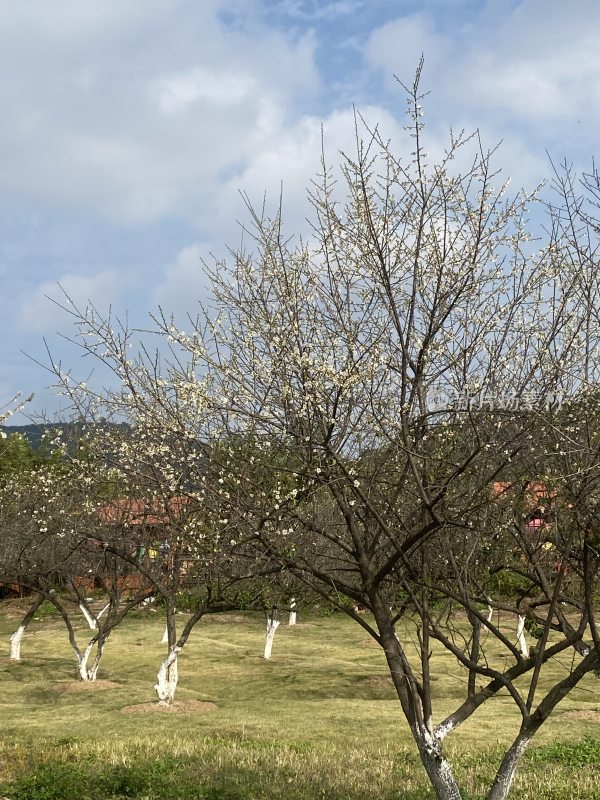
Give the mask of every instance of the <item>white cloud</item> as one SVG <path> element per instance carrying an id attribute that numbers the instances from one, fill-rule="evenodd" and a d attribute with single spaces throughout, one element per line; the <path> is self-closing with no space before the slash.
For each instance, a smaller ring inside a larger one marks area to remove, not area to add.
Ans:
<path id="1" fill-rule="evenodd" d="M 152 293 L 152 299 L 155 306 L 159 306 L 169 314 L 174 314 L 177 319 L 183 318 L 187 313 L 194 314 L 199 312 L 198 301 L 206 296 L 208 283 L 204 275 L 202 260 L 209 259 L 208 246 L 201 243 L 193 243 L 179 252 L 174 261 L 165 269 L 162 280 L 154 289 Z"/>
<path id="2" fill-rule="evenodd" d="M 220 185 L 223 172 L 250 160 L 285 125 L 292 103 L 319 90 L 319 80 L 314 59 L 315 41 L 311 34 L 299 38 L 256 23 L 234 31 L 221 22 L 216 12 L 252 0 L 223 0 L 197 4 L 184 0 L 132 0 L 131 4 L 108 0 L 105 5 L 86 0 L 44 5 L 37 18 L 33 10 L 40 6 L 27 0 L 10 8 L 0 0 L 0 13 L 5 5 L 5 18 L 0 28 L 0 108 L 4 122 L 0 130 L 0 152 L 3 158 L 0 188 L 15 197 L 100 213 L 117 223 L 148 223 L 172 214 L 201 219 L 200 211 Z M 59 45 L 57 27 L 62 23 L 64 30 Z"/>
<path id="3" fill-rule="evenodd" d="M 7 37 L 21 36 L 50 41 L 60 39 L 64 42 L 72 38 L 86 36 L 96 39 L 103 35 L 113 35 L 133 22 L 143 19 L 145 14 L 155 12 L 166 3 L 153 0 L 128 0 L 125 4 L 119 0 L 105 0 L 101 3 L 91 0 L 55 0 L 51 3 L 40 4 L 35 0 L 21 0 L 17 3 L 5 0 L 0 1 L 0 35 Z"/>
<path id="4" fill-rule="evenodd" d="M 68 308 L 71 304 L 83 310 L 90 304 L 94 305 L 100 313 L 106 314 L 110 306 L 119 300 L 127 286 L 128 281 L 127 277 L 110 270 L 106 270 L 91 276 L 86 276 L 69 273 L 61 276 L 57 282 L 50 281 L 40 284 L 31 295 L 22 300 L 18 321 L 21 327 L 29 331 L 46 332 L 53 332 L 57 329 L 65 329 L 70 321 Z"/>
<path id="5" fill-rule="evenodd" d="M 313 0 L 313 2 L 307 2 L 307 0 L 285 0 L 281 5 L 281 11 L 292 18 L 306 21 L 327 20 L 358 13 L 365 4 L 365 0 L 335 0 L 332 2 L 321 2 L 321 0 Z"/>
<path id="6" fill-rule="evenodd" d="M 389 22 L 373 31 L 365 45 L 365 57 L 368 65 L 382 72 L 384 79 L 388 84 L 394 81 L 394 75 L 405 84 L 411 84 L 421 57 L 425 55 L 425 78 L 437 72 L 446 61 L 451 47 L 449 38 L 438 32 L 433 19 L 427 14 L 412 14 Z"/>
<path id="7" fill-rule="evenodd" d="M 321 130 L 327 163 L 334 167 L 339 179 L 340 150 L 353 157 L 356 147 L 353 109 L 334 111 L 323 120 L 308 115 L 294 124 L 278 130 L 277 136 L 269 138 L 246 167 L 223 184 L 213 198 L 211 239 L 193 243 L 179 252 L 171 264 L 167 266 L 152 293 L 152 301 L 181 320 L 187 312 L 193 315 L 198 312 L 198 300 L 208 296 L 208 282 L 204 273 L 203 260 L 212 265 L 211 253 L 225 255 L 225 243 L 235 249 L 243 236 L 247 248 L 252 248 L 252 243 L 242 229 L 233 227 L 231 221 L 236 219 L 251 232 L 252 226 L 249 213 L 240 197 L 239 190 L 246 191 L 255 209 L 259 212 L 266 196 L 266 212 L 269 217 L 276 213 L 281 195 L 282 199 L 284 230 L 298 240 L 298 236 L 311 234 L 307 218 L 315 219 L 307 195 L 310 180 L 316 177 L 321 168 Z M 368 106 L 361 110 L 366 122 L 373 126 L 379 124 L 385 136 L 393 136 L 400 150 L 408 150 L 411 142 L 391 114 L 379 106 Z M 344 182 L 340 179 L 335 188 L 336 195 L 342 201 L 345 195 Z"/>
<path id="8" fill-rule="evenodd" d="M 259 211 L 266 198 L 266 215 L 273 216 L 276 212 L 281 197 L 284 229 L 295 237 L 308 235 L 310 228 L 306 218 L 315 218 L 307 195 L 311 183 L 321 171 L 322 132 L 326 162 L 339 178 L 340 150 L 351 157 L 355 155 L 355 123 L 353 109 L 347 108 L 335 111 L 323 118 L 307 115 L 292 125 L 274 127 L 262 143 L 257 142 L 254 154 L 240 170 L 233 173 L 213 195 L 211 213 L 211 236 L 203 255 L 210 249 L 222 253 L 224 242 L 236 246 L 242 232 L 231 224 L 234 219 L 251 229 L 249 213 L 240 197 L 240 192 L 245 192 L 254 208 Z M 403 151 L 409 150 L 409 140 L 392 114 L 382 107 L 373 105 L 359 109 L 371 126 L 379 124 L 385 135 L 393 137 Z M 337 198 L 344 199 L 343 179 L 335 187 Z"/>
<path id="9" fill-rule="evenodd" d="M 596 144 L 594 132 L 600 123 L 600 53 L 596 33 L 600 23 L 600 5 L 594 0 L 581 0 L 568 4 L 555 0 L 522 0 L 516 4 L 502 0 L 487 0 L 475 14 L 456 20 L 451 27 L 443 27 L 441 19 L 425 12 L 396 19 L 371 32 L 364 47 L 365 61 L 372 71 L 390 85 L 393 72 L 405 83 L 410 83 L 421 53 L 426 57 L 421 89 L 433 92 L 424 102 L 427 138 L 440 145 L 447 140 L 445 132 L 450 124 L 455 130 L 480 131 L 485 148 L 504 141 L 495 160 L 519 187 L 536 185 L 549 171 L 546 150 L 559 160 L 565 155 L 583 167 Z"/>
<path id="10" fill-rule="evenodd" d="M 102 306 L 122 301 L 142 318 L 141 305 L 151 302 L 177 312 L 194 311 L 197 298 L 207 293 L 199 259 L 240 238 L 234 220 L 248 221 L 237 189 L 245 189 L 258 205 L 266 189 L 269 209 L 276 207 L 282 182 L 286 231 L 307 233 L 306 183 L 319 171 L 322 120 L 329 163 L 338 162 L 337 149 L 354 152 L 354 123 L 351 102 L 356 99 L 371 123 L 379 121 L 398 152 L 410 151 L 410 140 L 402 129 L 402 99 L 392 74 L 410 84 L 422 51 L 426 57 L 422 88 L 433 92 L 425 101 L 426 147 L 435 161 L 448 143 L 447 127 L 480 129 L 484 147 L 505 140 L 494 162 L 519 185 L 532 186 L 548 171 L 545 148 L 556 157 L 584 154 L 595 145 L 600 116 L 600 50 L 595 39 L 600 22 L 599 0 L 480 0 L 427 0 L 395 5 L 387 0 L 162 0 L 0 0 L 0 201 L 6 217 L 0 267 L 5 285 L 4 316 L 8 327 L 21 326 L 20 342 L 4 344 L 6 373 L 26 375 L 9 359 L 20 347 L 34 353 L 38 332 L 69 328 L 69 318 L 43 296 L 57 296 L 55 281 L 60 280 L 76 301 L 84 305 L 88 298 Z M 408 6 L 423 10 L 380 24 L 381 14 Z M 11 216 L 42 219 L 44 225 L 13 225 Z M 130 282 L 117 270 L 130 262 L 139 265 Z M 77 275 L 79 264 L 86 264 L 88 275 Z"/>
<path id="11" fill-rule="evenodd" d="M 573 115 L 591 113 L 598 116 L 600 95 L 600 54 L 596 32 L 600 24 L 600 5 L 594 0 L 583 0 L 570 4 L 555 0 L 523 0 L 513 7 L 505 3 L 488 0 L 477 15 L 450 30 L 443 30 L 430 15 L 423 13 L 399 18 L 372 32 L 365 46 L 365 58 L 371 67 L 382 71 L 388 78 L 394 71 L 406 82 L 413 74 L 421 51 L 425 56 L 425 88 L 434 88 L 436 103 L 444 115 L 468 112 L 483 120 L 492 114 L 497 124 L 507 121 L 512 125 L 518 120 L 539 125 L 545 121 L 573 123 Z"/>
<path id="12" fill-rule="evenodd" d="M 539 125 L 549 122 L 557 124 L 574 124 L 573 115 L 599 115 L 600 51 L 597 42 L 596 30 L 600 24 L 600 7 L 597 2 L 584 0 L 571 4 L 553 1 L 523 0 L 510 14 L 506 14 L 496 25 L 472 31 L 470 45 L 458 56 L 455 67 L 459 86 L 463 87 L 463 104 L 467 101 L 482 112 Z"/>
<path id="13" fill-rule="evenodd" d="M 171 114 L 183 111 L 201 101 L 218 105 L 234 105 L 243 101 L 256 92 L 257 87 L 255 79 L 251 76 L 242 72 L 231 72 L 205 68 L 196 68 L 187 73 L 158 79 L 155 89 L 159 107 L 165 114 Z"/>

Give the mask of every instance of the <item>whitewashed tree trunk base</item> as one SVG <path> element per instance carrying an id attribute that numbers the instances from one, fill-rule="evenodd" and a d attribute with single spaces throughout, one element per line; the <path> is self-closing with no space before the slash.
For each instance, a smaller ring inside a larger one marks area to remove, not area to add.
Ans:
<path id="1" fill-rule="evenodd" d="M 417 741 L 419 748 L 421 759 L 432 785 L 439 800 L 462 800 L 461 794 L 448 761 L 442 754 L 440 742 L 432 734 L 419 735 Z"/>
<path id="2" fill-rule="evenodd" d="M 269 618 L 267 621 L 267 631 L 266 635 L 263 655 L 264 659 L 270 659 L 272 654 L 272 650 L 273 642 L 275 635 L 276 631 L 280 624 L 279 620 Z"/>
<path id="3" fill-rule="evenodd" d="M 487 796 L 486 800 L 507 800 L 519 762 L 531 739 L 527 736 L 519 735 L 504 757 L 495 779 L 493 786 Z"/>
<path id="4" fill-rule="evenodd" d="M 92 639 L 83 652 L 78 657 L 78 672 L 81 680 L 85 682 L 91 680 L 90 675 L 90 671 L 88 671 L 88 661 L 94 645 L 94 641 Z"/>
<path id="5" fill-rule="evenodd" d="M 291 598 L 289 617 L 288 623 L 290 627 L 297 624 L 297 618 L 296 603 L 295 598 Z"/>
<path id="6" fill-rule="evenodd" d="M 525 634 L 525 617 L 521 615 L 518 616 L 517 633 L 517 640 L 520 651 L 524 658 L 529 658 L 529 648 Z"/>
<path id="7" fill-rule="evenodd" d="M 97 630 L 97 622 L 88 609 L 83 603 L 79 603 L 79 607 L 88 625 L 91 630 Z"/>
<path id="8" fill-rule="evenodd" d="M 168 644 L 168 626 L 165 626 L 164 632 L 161 640 L 161 644 Z"/>
<path id="9" fill-rule="evenodd" d="M 98 662 L 95 662 L 92 668 L 88 670 L 88 681 L 92 682 L 96 681 L 99 664 L 99 660 Z"/>
<path id="10" fill-rule="evenodd" d="M 21 625 L 10 637 L 10 660 L 16 662 L 21 660 L 20 650 L 21 646 L 21 642 L 25 631 L 25 626 Z"/>
<path id="11" fill-rule="evenodd" d="M 170 705 L 173 701 L 178 681 L 178 655 L 181 648 L 175 646 L 161 664 L 157 677 L 157 682 L 154 687 L 157 693 L 159 705 Z"/>
<path id="12" fill-rule="evenodd" d="M 32 603 L 20 623 L 16 631 L 10 637 L 10 661 L 21 661 L 21 643 L 25 632 L 27 628 L 43 601 L 43 596 L 39 595 Z"/>

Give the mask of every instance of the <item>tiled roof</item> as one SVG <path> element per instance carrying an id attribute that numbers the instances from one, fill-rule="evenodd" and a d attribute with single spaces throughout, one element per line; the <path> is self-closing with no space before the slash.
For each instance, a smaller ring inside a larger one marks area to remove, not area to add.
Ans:
<path id="1" fill-rule="evenodd" d="M 125 524 L 130 526 L 143 525 L 162 525 L 167 524 L 175 518 L 182 516 L 185 509 L 194 503 L 194 498 L 187 496 L 177 496 L 164 501 L 157 499 L 149 501 L 137 498 L 118 498 L 110 501 L 98 508 L 98 515 L 102 523 L 110 524 Z"/>

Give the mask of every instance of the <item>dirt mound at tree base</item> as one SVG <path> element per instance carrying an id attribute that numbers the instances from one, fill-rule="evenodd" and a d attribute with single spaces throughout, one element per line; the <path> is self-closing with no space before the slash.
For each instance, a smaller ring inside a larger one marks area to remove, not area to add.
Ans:
<path id="1" fill-rule="evenodd" d="M 128 714 L 143 714 L 159 712 L 174 713 L 187 713 L 206 712 L 216 710 L 217 706 L 212 702 L 192 700 L 175 701 L 170 705 L 162 705 L 157 702 L 151 702 L 127 706 L 121 709 L 121 713 Z"/>
<path id="2" fill-rule="evenodd" d="M 108 680 L 98 679 L 94 681 L 77 681 L 61 683 L 58 684 L 54 687 L 57 692 L 74 692 L 96 690 L 101 690 L 113 688 L 122 688 L 123 684 L 118 683 Z"/>
<path id="3" fill-rule="evenodd" d="M 567 718 L 587 720 L 592 722 L 596 722 L 600 723 L 600 709 L 587 709 L 583 710 L 573 710 L 565 712 L 560 716 Z"/>
<path id="4" fill-rule="evenodd" d="M 362 684 L 373 688 L 382 689 L 394 688 L 392 677 L 388 675 L 374 675 L 360 678 L 359 681 Z"/>

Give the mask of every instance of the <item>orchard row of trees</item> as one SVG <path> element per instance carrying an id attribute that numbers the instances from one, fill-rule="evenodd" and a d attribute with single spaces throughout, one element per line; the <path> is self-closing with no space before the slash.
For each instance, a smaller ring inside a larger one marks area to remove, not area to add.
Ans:
<path id="1" fill-rule="evenodd" d="M 270 657 L 274 632 L 279 624 L 279 614 L 288 608 L 292 624 L 296 623 L 291 581 L 271 559 L 250 562 L 235 555 L 229 541 L 227 551 L 219 545 L 219 531 L 194 493 L 182 487 L 180 495 L 162 495 L 162 485 L 145 472 L 146 453 L 135 477 L 112 464 L 119 460 L 105 448 L 132 446 L 142 455 L 127 426 L 85 432 L 85 425 L 79 424 L 68 429 L 49 428 L 42 453 L 35 452 L 22 435 L 14 434 L 0 441 L 0 461 L 3 466 L 0 481 L 0 514 L 2 521 L 1 577 L 5 593 L 24 592 L 31 595 L 31 604 L 11 639 L 11 660 L 20 661 L 22 636 L 44 601 L 52 605 L 64 621 L 77 662 L 78 676 L 85 681 L 96 680 L 106 640 L 131 611 L 150 604 L 164 611 L 166 622 L 163 643 L 168 644 L 168 653 L 159 671 L 156 687 L 160 703 L 171 704 L 177 684 L 177 656 L 197 622 L 207 613 L 244 608 L 263 608 L 267 617 L 266 658 Z M 176 612 L 183 605 L 189 614 L 178 632 Z M 81 614 L 91 631 L 81 643 Z M 65 438 L 64 431 L 76 435 Z"/>
<path id="2" fill-rule="evenodd" d="M 153 318 L 157 351 L 137 343 L 136 332 L 98 312 L 69 306 L 83 352 L 113 370 L 113 389 L 97 390 L 55 366 L 56 380 L 89 433 L 58 483 L 68 489 L 71 512 L 54 488 L 11 529 L 21 570 L 36 562 L 37 547 L 52 548 L 54 562 L 84 557 L 134 565 L 157 595 L 191 563 L 203 604 L 178 636 L 165 590 L 170 669 L 197 616 L 233 603 L 238 588 L 268 576 L 315 593 L 353 618 L 382 647 L 404 716 L 434 790 L 441 800 L 461 798 L 444 739 L 502 692 L 515 704 L 515 734 L 486 797 L 491 800 L 506 798 L 523 751 L 563 698 L 600 664 L 600 640 L 596 624 L 600 537 L 599 288 L 598 252 L 600 179 L 595 171 L 579 179 L 566 166 L 555 171 L 550 199 L 523 194 L 509 195 L 477 137 L 453 136 L 440 162 L 432 163 L 424 151 L 421 100 L 417 81 L 408 95 L 408 159 L 397 155 L 389 143 L 357 117 L 356 153 L 343 157 L 339 173 L 325 163 L 311 188 L 312 238 L 295 243 L 286 233 L 280 209 L 272 218 L 249 207 L 252 244 L 205 268 L 213 284 L 210 304 L 182 327 L 162 311 Z M 128 542 L 119 527 L 91 528 L 100 485 L 107 498 L 142 498 L 149 513 L 168 514 L 171 568 L 161 576 L 145 561 L 132 525 Z M 464 695 L 451 711 L 438 709 L 432 688 L 444 651 L 465 671 Z M 105 625 L 134 599 L 105 613 Z"/>

